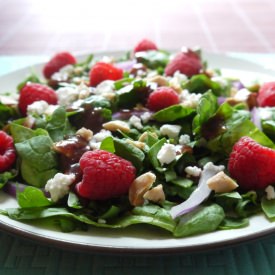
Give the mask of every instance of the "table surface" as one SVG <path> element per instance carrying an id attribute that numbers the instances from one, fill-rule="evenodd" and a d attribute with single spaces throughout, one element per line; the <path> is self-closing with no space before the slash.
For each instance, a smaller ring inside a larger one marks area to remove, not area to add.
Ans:
<path id="1" fill-rule="evenodd" d="M 274 68 L 275 53 L 275 15 L 275 0 L 198 0 L 188 1 L 182 0 L 162 1 L 149 0 L 129 1 L 123 0 L 110 1 L 102 0 L 97 2 L 80 0 L 76 1 L 54 0 L 41 1 L 33 0 L 0 0 L 0 75 L 24 66 L 45 60 L 54 53 L 61 50 L 67 50 L 75 53 L 131 49 L 139 39 L 146 37 L 152 39 L 162 48 L 179 48 L 184 45 L 189 46 L 199 45 L 205 50 L 212 52 L 234 52 L 236 56 L 259 62 Z M 222 248 L 207 252 L 150 257 L 146 256 L 99 255 L 59 249 L 44 245 L 19 237 L 0 232 L 0 274 L 142 274 L 224 274 L 228 275 L 237 274 L 274 274 L 275 266 L 275 235 L 263 239 L 229 248 Z"/>

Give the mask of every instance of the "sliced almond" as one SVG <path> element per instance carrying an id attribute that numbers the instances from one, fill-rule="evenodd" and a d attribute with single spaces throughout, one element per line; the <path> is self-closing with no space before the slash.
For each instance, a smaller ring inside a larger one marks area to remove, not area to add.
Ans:
<path id="1" fill-rule="evenodd" d="M 84 127 L 80 128 L 76 133 L 76 135 L 80 135 L 82 137 L 86 140 L 88 141 L 92 139 L 93 135 L 93 132 L 91 130 L 87 129 Z"/>
<path id="2" fill-rule="evenodd" d="M 141 175 L 134 180 L 129 189 L 129 200 L 131 204 L 131 205 L 136 206 L 143 205 L 144 201 L 145 201 L 143 197 L 144 195 L 150 188 L 155 181 L 156 180 L 156 176 L 152 172 L 148 172 Z"/>
<path id="3" fill-rule="evenodd" d="M 126 139 L 126 142 L 138 148 L 139 149 L 143 150 L 145 148 L 145 144 L 144 142 L 136 141 L 130 139 Z"/>
<path id="4" fill-rule="evenodd" d="M 162 184 L 160 184 L 155 187 L 147 191 L 146 192 L 143 197 L 143 198 L 157 203 L 165 200 L 165 195 L 164 193 Z"/>
<path id="5" fill-rule="evenodd" d="M 151 77 L 146 80 L 149 82 L 157 83 L 159 87 L 160 86 L 168 86 L 169 84 L 166 78 L 162 76 L 158 75 Z"/>
<path id="6" fill-rule="evenodd" d="M 207 184 L 210 189 L 215 191 L 215 193 L 223 193 L 230 192 L 238 187 L 238 185 L 233 179 L 228 176 L 222 171 L 211 177 L 207 182 Z"/>
<path id="7" fill-rule="evenodd" d="M 104 129 L 111 131 L 117 131 L 119 130 L 126 133 L 130 131 L 130 127 L 129 126 L 126 122 L 119 120 L 113 120 L 115 121 L 111 121 L 107 122 L 102 125 Z"/>

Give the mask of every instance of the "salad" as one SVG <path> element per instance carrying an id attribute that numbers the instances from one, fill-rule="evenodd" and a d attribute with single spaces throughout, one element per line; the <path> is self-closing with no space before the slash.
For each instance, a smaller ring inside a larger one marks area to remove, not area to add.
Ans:
<path id="1" fill-rule="evenodd" d="M 249 217 L 262 212 L 271 222 L 275 219 L 275 96 L 275 82 L 244 84 L 238 76 L 229 78 L 222 75 L 219 68 L 209 68 L 200 51 L 196 49 L 182 49 L 175 53 L 160 50 L 153 41 L 143 39 L 133 49 L 118 58 L 110 56 L 95 57 L 91 54 L 86 60 L 79 62 L 70 52 L 59 52 L 43 66 L 43 78 L 33 73 L 19 83 L 16 90 L 0 95 L 0 189 L 17 198 L 18 208 L 0 209 L 1 214 L 20 221 L 41 220 L 56 225 L 65 233 L 95 227 L 119 229 L 140 224 L 155 226 L 167 231 L 174 237 L 183 237 L 215 231 L 241 228 L 249 225 Z"/>

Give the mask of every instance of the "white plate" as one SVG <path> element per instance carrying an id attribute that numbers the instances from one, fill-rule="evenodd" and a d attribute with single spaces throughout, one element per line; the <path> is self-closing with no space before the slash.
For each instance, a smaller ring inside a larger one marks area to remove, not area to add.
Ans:
<path id="1" fill-rule="evenodd" d="M 245 228 L 233 230 L 216 231 L 216 232 L 185 238 L 174 238 L 168 233 L 157 228 L 150 226 L 135 225 L 121 230 L 97 228 L 92 227 L 86 232 L 78 231 L 71 233 L 62 233 L 56 228 L 50 228 L 37 222 L 25 223 L 10 219 L 8 217 L 0 215 L 0 226 L 3 230 L 44 243 L 75 250 L 82 250 L 94 252 L 101 252 L 108 253 L 113 252 L 128 253 L 144 253 L 144 254 L 200 251 L 212 248 L 222 247 L 254 239 L 275 232 L 275 223 L 271 223 L 262 215 L 258 215 L 250 218 L 250 225 Z M 208 61 L 209 67 L 216 68 L 221 68 L 226 75 L 240 77 L 246 81 L 252 81 L 256 79 L 266 81 L 274 79 L 274 72 L 263 67 L 247 61 L 230 57 L 225 55 L 208 54 L 203 57 Z M 0 93 L 8 91 L 15 91 L 16 85 L 22 81 L 30 72 L 30 68 L 25 68 L 10 74 L 0 77 Z M 3 209 L 11 207 L 17 207 L 17 203 L 15 199 L 3 192 L 0 192 L 0 208 Z M 31 67 L 32 69 L 41 70 L 42 64 Z M 115 53 L 106 53 L 109 55 L 118 56 L 122 54 L 117 52 Z"/>

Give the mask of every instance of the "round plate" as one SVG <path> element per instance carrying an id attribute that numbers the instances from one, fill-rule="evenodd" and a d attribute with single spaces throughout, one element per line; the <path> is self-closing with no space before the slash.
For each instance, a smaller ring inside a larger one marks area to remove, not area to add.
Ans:
<path id="1" fill-rule="evenodd" d="M 0 227 L 4 230 L 34 240 L 59 247 L 75 250 L 83 250 L 93 252 L 113 253 L 112 252 L 140 254 L 167 254 L 181 252 L 201 251 L 236 244 L 270 234 L 275 232 L 275 223 L 270 222 L 262 215 L 253 216 L 250 220 L 250 226 L 241 229 L 227 230 L 223 230 L 191 237 L 181 238 L 174 238 L 167 232 L 151 226 L 146 225 L 136 225 L 123 229 L 109 229 L 90 227 L 89 231 L 77 231 L 70 233 L 62 233 L 56 228 L 47 226 L 40 222 L 35 222 L 25 223 L 14 220 L 0 214 Z M 272 79 L 274 71 L 268 70 L 263 67 L 247 61 L 230 57 L 226 55 L 210 54 L 205 54 L 204 59 L 208 61 L 208 67 L 221 69 L 222 73 L 228 76 L 237 77 L 241 78 L 244 82 L 253 80 L 268 81 Z M 22 69 L 4 76 L 0 77 L 0 93 L 11 91 L 15 91 L 15 87 L 32 71 L 40 72 L 43 64 L 39 64 L 29 68 Z M 4 192 L 0 192 L 0 209 L 12 208 L 18 206 L 16 200 Z M 109 52 L 104 55 L 120 56 L 122 52 Z M 78 58 L 83 59 L 84 55 Z"/>

